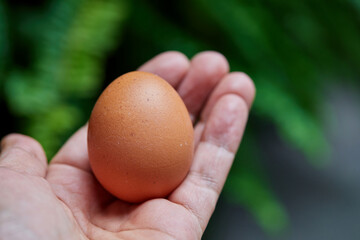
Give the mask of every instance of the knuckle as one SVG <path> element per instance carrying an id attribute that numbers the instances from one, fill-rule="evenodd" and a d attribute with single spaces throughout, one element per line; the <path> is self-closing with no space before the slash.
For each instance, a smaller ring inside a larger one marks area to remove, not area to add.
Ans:
<path id="1" fill-rule="evenodd" d="M 191 177 L 193 184 L 194 184 L 199 187 L 213 191 L 217 194 L 220 194 L 221 190 L 221 187 L 219 183 L 216 179 L 215 177 L 208 173 L 196 171 L 191 171 L 192 179 Z"/>

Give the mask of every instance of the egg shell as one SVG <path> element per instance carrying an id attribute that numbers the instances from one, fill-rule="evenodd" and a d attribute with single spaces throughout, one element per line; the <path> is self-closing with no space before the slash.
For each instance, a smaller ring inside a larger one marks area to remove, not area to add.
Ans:
<path id="1" fill-rule="evenodd" d="M 90 117 L 88 129 L 88 149 L 90 164 L 97 179 L 106 190 L 120 199 L 130 202 L 140 202 L 154 198 L 165 197 L 173 191 L 185 178 L 190 168 L 193 156 L 194 146 L 193 137 L 193 127 L 187 109 L 180 97 L 170 84 L 158 76 L 150 73 L 142 72 L 131 72 L 121 76 L 112 82 L 103 92 L 97 101 Z"/>

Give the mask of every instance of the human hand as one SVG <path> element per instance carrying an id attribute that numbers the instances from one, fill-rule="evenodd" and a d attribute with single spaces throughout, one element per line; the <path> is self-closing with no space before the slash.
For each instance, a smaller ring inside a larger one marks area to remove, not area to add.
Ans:
<path id="1" fill-rule="evenodd" d="M 83 127 L 70 138 L 48 165 L 42 148 L 34 139 L 18 134 L 12 134 L 3 139 L 0 160 L 0 239 L 14 240 L 19 239 L 132 239 L 200 239 L 212 214 L 237 150 L 246 124 L 248 113 L 254 97 L 255 89 L 251 80 L 247 75 L 238 72 L 228 73 L 228 63 L 223 56 L 215 52 L 201 52 L 190 61 L 183 55 L 177 52 L 167 52 L 157 56 L 139 68 L 139 70 L 155 73 L 167 80 L 178 92 L 188 109 L 194 124 L 195 152 L 192 166 L 185 180 L 166 198 L 152 199 L 139 204 L 127 203 L 116 198 L 104 190 L 96 180 L 90 168 L 87 151 L 87 126 Z"/>

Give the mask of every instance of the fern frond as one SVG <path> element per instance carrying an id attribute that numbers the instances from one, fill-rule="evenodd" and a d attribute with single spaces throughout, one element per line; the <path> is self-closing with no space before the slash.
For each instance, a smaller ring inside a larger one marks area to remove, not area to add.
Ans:
<path id="1" fill-rule="evenodd" d="M 43 145 L 49 156 L 53 154 L 59 145 L 69 133 L 85 121 L 85 116 L 89 114 L 83 110 L 75 110 L 71 106 L 94 95 L 103 79 L 103 66 L 106 54 L 117 43 L 116 39 L 121 30 L 122 23 L 127 15 L 127 1 L 107 0 L 74 1 L 70 0 L 59 1 L 55 0 L 50 5 L 49 13 L 43 25 L 44 30 L 39 38 L 32 68 L 21 72 L 17 70 L 12 71 L 6 82 L 6 96 L 9 105 L 14 114 L 29 119 L 28 124 L 24 127 L 27 133 L 39 140 Z M 58 121 L 53 114 L 63 116 L 67 121 Z"/>

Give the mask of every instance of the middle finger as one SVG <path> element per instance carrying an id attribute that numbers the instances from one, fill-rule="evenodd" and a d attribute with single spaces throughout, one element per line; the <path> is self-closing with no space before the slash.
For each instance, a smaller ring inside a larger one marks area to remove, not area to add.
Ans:
<path id="1" fill-rule="evenodd" d="M 204 105 L 207 98 L 220 80 L 229 70 L 229 65 L 225 57 L 221 54 L 217 52 L 211 51 L 206 51 L 198 54 L 193 57 L 191 61 L 189 70 L 183 81 L 181 83 L 178 88 L 178 93 L 182 98 L 190 114 L 191 119 L 193 123 L 194 123 L 199 114 L 200 111 Z"/>

